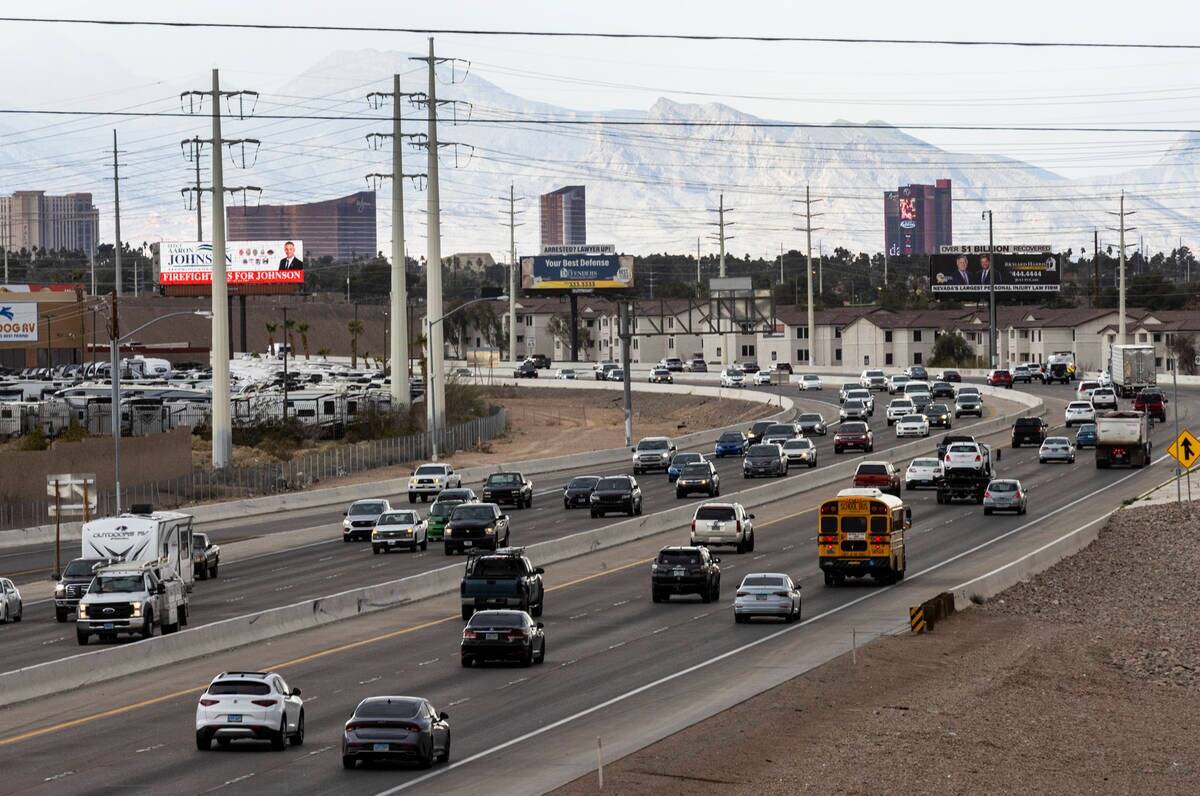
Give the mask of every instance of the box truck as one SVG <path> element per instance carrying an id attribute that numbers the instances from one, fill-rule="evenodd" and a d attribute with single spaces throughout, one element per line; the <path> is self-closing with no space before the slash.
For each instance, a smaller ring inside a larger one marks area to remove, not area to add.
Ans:
<path id="1" fill-rule="evenodd" d="M 1108 370 L 1114 390 L 1123 398 L 1132 398 L 1143 388 L 1155 386 L 1156 382 L 1155 351 L 1153 345 L 1112 345 L 1110 353 L 1110 358 Z"/>

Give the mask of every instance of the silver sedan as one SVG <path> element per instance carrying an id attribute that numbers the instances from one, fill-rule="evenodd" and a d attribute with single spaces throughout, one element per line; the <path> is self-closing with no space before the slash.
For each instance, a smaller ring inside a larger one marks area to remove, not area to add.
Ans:
<path id="1" fill-rule="evenodd" d="M 1074 463 L 1076 458 L 1076 450 L 1070 439 L 1066 437 L 1058 436 L 1054 437 L 1047 437 L 1043 442 L 1039 450 L 1039 462 L 1043 464 L 1052 461 L 1063 461 L 1069 463 Z"/>
<path id="2" fill-rule="evenodd" d="M 781 618 L 789 624 L 801 617 L 801 600 L 800 589 L 788 575 L 780 573 L 752 573 L 746 575 L 737 589 L 734 604 L 734 615 L 736 623 L 745 623 L 755 616 L 772 616 Z"/>

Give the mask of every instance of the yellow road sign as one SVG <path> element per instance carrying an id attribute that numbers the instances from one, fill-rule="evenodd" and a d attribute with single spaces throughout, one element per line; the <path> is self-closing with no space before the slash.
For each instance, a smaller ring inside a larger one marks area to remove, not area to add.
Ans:
<path id="1" fill-rule="evenodd" d="M 1200 458 L 1200 441 L 1190 431 L 1185 429 L 1168 449 L 1168 454 L 1174 458 L 1185 468 L 1191 468 Z"/>

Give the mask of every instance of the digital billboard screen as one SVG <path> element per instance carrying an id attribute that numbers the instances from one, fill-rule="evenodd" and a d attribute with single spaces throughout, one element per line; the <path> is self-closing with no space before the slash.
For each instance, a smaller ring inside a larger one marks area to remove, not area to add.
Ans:
<path id="1" fill-rule="evenodd" d="M 988 291 L 991 280 L 995 279 L 995 292 L 1058 292 L 1061 287 L 1058 255 L 1050 252 L 993 254 L 970 252 L 931 254 L 929 275 L 931 291 L 937 293 L 975 293 Z"/>
<path id="2" fill-rule="evenodd" d="M 303 240 L 277 240 L 273 241 L 227 241 L 225 259 L 228 284 L 298 284 L 304 282 Z M 159 283 L 163 285 L 210 285 L 212 281 L 213 245 L 209 242 L 164 242 L 159 247 Z"/>
<path id="3" fill-rule="evenodd" d="M 546 255 L 521 258 L 521 285 L 523 289 L 533 291 L 557 291 L 589 292 L 599 290 L 624 290 L 633 287 L 633 257 L 626 255 L 598 255 L 575 254 L 571 255 Z"/>

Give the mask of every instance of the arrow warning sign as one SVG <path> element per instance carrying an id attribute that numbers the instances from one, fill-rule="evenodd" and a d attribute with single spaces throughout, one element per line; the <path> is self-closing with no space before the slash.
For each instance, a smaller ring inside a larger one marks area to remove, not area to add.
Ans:
<path id="1" fill-rule="evenodd" d="M 1200 441 L 1190 431 L 1185 429 L 1168 449 L 1168 454 L 1174 458 L 1185 468 L 1191 468 L 1200 458 Z"/>

